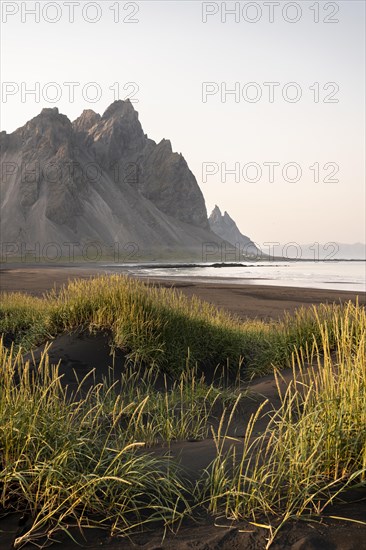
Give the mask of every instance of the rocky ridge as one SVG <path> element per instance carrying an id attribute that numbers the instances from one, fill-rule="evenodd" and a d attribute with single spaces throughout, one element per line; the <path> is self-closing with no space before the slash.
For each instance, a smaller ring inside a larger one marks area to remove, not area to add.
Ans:
<path id="1" fill-rule="evenodd" d="M 135 243 L 145 257 L 158 258 L 179 256 L 200 258 L 203 244 L 215 240 L 208 221 L 204 198 L 195 178 L 182 155 L 174 152 L 169 139 L 156 143 L 145 135 L 131 101 L 116 101 L 101 115 L 87 109 L 73 123 L 56 108 L 43 109 L 41 113 L 11 134 L 2 131 L 0 137 L 2 177 L 0 190 L 1 216 L 1 241 L 17 247 L 21 243 L 31 247 L 36 243 L 44 246 L 51 242 L 57 245 L 73 242 L 84 243 L 92 241 L 108 247 L 116 243 Z"/>

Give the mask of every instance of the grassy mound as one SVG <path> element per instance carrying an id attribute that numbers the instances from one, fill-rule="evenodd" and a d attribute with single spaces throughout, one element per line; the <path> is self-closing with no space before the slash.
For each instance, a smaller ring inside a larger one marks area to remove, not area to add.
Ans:
<path id="1" fill-rule="evenodd" d="M 3 296 L 1 312 L 1 329 L 4 335 L 28 346 L 47 340 L 51 334 L 77 329 L 94 330 L 107 329 L 112 332 L 115 344 L 125 349 L 135 361 L 125 368 L 119 386 L 110 380 L 74 394 L 72 399 L 63 386 L 57 367 L 49 364 L 46 350 L 36 367 L 23 359 L 22 351 L 0 345 L 0 506 L 3 510 L 27 512 L 31 521 L 15 541 L 15 548 L 30 542 L 41 544 L 60 530 L 69 532 L 70 526 L 105 528 L 112 536 L 122 536 L 157 522 L 167 528 L 196 513 L 198 508 L 233 520 L 241 519 L 268 529 L 268 548 L 283 524 L 290 518 L 321 514 L 326 507 L 351 487 L 364 486 L 366 479 L 366 316 L 364 308 L 351 304 L 303 310 L 279 323 L 242 322 L 206 304 L 164 289 L 152 288 L 124 277 L 115 276 L 71 283 L 60 292 L 37 299 L 17 294 Z M 245 397 L 239 385 L 229 389 L 206 383 L 186 358 L 188 348 L 193 360 L 215 364 L 244 360 L 245 367 L 253 372 L 290 361 L 294 367 L 294 379 L 281 397 L 281 405 L 270 417 L 264 433 L 255 435 L 256 420 L 263 414 L 263 404 L 250 420 L 244 438 L 229 449 L 228 425 Z M 225 411 L 213 432 L 217 455 L 193 487 L 170 457 L 153 454 L 151 447 L 156 443 L 205 438 L 212 432 L 211 416 L 218 402 Z M 159 391 L 155 390 L 156 365 L 176 375 L 176 383 Z"/>
<path id="2" fill-rule="evenodd" d="M 292 353 L 297 346 L 311 345 L 314 337 L 320 343 L 321 336 L 318 324 L 318 317 L 328 323 L 330 343 L 334 348 L 338 327 L 334 324 L 342 315 L 342 308 L 338 306 L 322 306 L 316 311 L 312 309 L 301 309 L 293 316 L 287 316 L 283 321 L 268 323 L 249 320 L 245 322 L 197 298 L 188 298 L 174 290 L 149 286 L 139 281 L 121 275 L 113 275 L 71 282 L 58 293 L 52 291 L 40 299 L 20 294 L 2 294 L 0 310 L 0 333 L 4 334 L 5 343 L 12 341 L 26 349 L 44 342 L 57 333 L 83 329 L 92 331 L 101 330 L 111 330 L 115 346 L 124 350 L 132 360 L 153 364 L 161 369 L 174 374 L 183 371 L 188 355 L 192 365 L 199 364 L 214 368 L 220 365 L 228 365 L 237 370 L 238 364 L 242 362 L 247 375 L 268 371 L 273 366 L 283 366 L 290 363 Z"/>

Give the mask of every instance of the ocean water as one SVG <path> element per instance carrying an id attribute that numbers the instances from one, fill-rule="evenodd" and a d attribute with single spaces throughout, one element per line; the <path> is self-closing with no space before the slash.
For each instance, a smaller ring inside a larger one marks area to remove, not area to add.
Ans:
<path id="1" fill-rule="evenodd" d="M 301 262 L 269 262 L 247 263 L 243 266 L 231 266 L 215 267 L 211 264 L 200 263 L 200 265 L 180 267 L 176 265 L 163 266 L 160 264 L 156 267 L 144 264 L 117 264 L 105 266 L 116 271 L 120 270 L 140 277 L 175 279 L 185 281 L 197 281 L 217 283 L 243 284 L 285 286 L 354 291 L 359 293 L 366 292 L 366 261 L 339 261 L 335 262 L 313 261 L 303 261 Z"/>

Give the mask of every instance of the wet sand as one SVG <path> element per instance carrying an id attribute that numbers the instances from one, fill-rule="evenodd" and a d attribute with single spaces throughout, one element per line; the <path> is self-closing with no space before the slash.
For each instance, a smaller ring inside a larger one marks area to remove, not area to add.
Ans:
<path id="1" fill-rule="evenodd" d="M 142 278 L 147 284 L 156 284 L 177 289 L 189 297 L 195 295 L 219 307 L 227 310 L 243 318 L 276 319 L 284 315 L 284 311 L 292 312 L 300 306 L 306 306 L 317 305 L 321 303 L 338 303 L 350 300 L 355 301 L 357 296 L 360 304 L 366 304 L 366 294 L 352 292 L 294 287 L 229 283 L 231 282 L 213 283 L 198 281 L 189 282 L 178 280 L 157 279 L 159 278 Z M 55 287 L 58 288 L 70 279 L 79 278 L 89 278 L 99 274 L 112 273 L 121 273 L 121 270 L 105 269 L 97 266 L 89 267 L 66 266 L 62 267 L 4 267 L 0 268 L 0 291 L 7 292 L 23 292 L 39 296 Z"/>

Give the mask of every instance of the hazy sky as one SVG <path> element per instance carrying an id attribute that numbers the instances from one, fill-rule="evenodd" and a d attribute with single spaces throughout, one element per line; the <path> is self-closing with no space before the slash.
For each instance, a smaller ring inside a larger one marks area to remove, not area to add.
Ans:
<path id="1" fill-rule="evenodd" d="M 117 96 L 121 99 L 132 93 L 144 131 L 156 142 L 169 137 L 174 150 L 184 155 L 204 194 L 208 211 L 216 204 L 231 214 L 242 231 L 258 243 L 269 241 L 309 243 L 317 241 L 365 242 L 365 55 L 365 5 L 363 1 L 322 2 L 202 2 L 198 1 L 92 2 L 80 0 L 76 2 L 4 2 L 2 6 L 2 66 L 1 129 L 11 132 L 39 113 L 42 108 L 56 106 L 73 121 L 87 107 L 102 113 Z M 24 93 L 38 86 L 40 91 L 39 97 Z M 29 11 L 35 9 L 40 15 L 39 23 Z M 72 99 L 70 82 L 78 83 Z M 225 168 L 237 172 L 225 176 Z M 231 16 L 226 10 L 237 10 Z M 96 93 L 101 98 L 93 103 Z"/>

